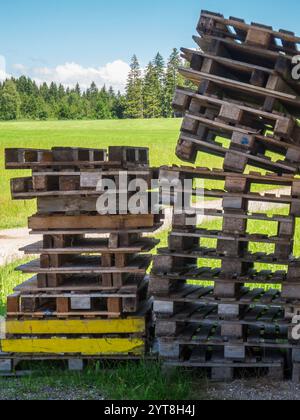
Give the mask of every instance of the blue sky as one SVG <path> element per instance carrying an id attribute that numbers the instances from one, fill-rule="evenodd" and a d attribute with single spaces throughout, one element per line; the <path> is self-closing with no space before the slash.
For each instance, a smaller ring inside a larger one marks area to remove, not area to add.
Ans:
<path id="1" fill-rule="evenodd" d="M 51 77 L 60 81 L 72 84 L 77 77 L 82 84 L 94 75 L 100 83 L 102 79 L 108 82 L 112 72 L 112 83 L 117 85 L 118 73 L 120 74 L 120 87 L 124 80 L 124 75 L 131 56 L 136 53 L 144 67 L 158 50 L 167 57 L 173 47 L 193 46 L 192 38 L 202 8 L 243 18 L 249 22 L 254 21 L 270 24 L 277 28 L 293 30 L 299 34 L 300 30 L 298 19 L 300 15 L 300 4 L 295 0 L 252 0 L 248 2 L 233 0 L 78 0 L 12 0 L 1 4 L 0 49 L 2 73 L 5 59 L 7 73 L 15 75 L 25 73 L 39 80 L 50 80 Z"/>

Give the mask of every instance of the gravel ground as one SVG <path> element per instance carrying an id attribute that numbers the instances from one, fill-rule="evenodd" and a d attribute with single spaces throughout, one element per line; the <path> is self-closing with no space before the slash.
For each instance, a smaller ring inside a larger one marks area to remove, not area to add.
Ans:
<path id="1" fill-rule="evenodd" d="M 231 400 L 272 401 L 272 400 L 285 401 L 300 400 L 300 385 L 293 384 L 292 382 L 271 382 L 267 379 L 253 379 L 251 380 L 239 380 L 232 383 L 214 384 L 208 383 L 206 391 L 201 387 L 204 392 L 203 399 L 212 401 L 219 400 Z M 0 390 L 0 401 L 11 400 L 105 400 L 100 391 L 92 386 L 69 386 L 57 384 L 53 386 L 41 386 L 40 384 L 32 382 L 30 386 L 15 380 L 7 380 Z"/>
<path id="2" fill-rule="evenodd" d="M 77 388 L 69 387 L 54 387 L 50 386 L 33 389 L 27 389 L 30 388 L 13 381 L 7 381 L 6 386 L 0 390 L 0 401 L 5 401 L 18 400 L 22 401 L 39 400 L 69 401 L 84 400 L 102 400 L 104 399 L 98 389 L 91 387 L 75 387 Z"/>
<path id="3" fill-rule="evenodd" d="M 208 387 L 207 392 L 208 398 L 212 400 L 247 400 L 260 401 L 283 400 L 300 400 L 300 385 L 296 385 L 291 382 L 274 382 L 270 383 L 270 380 L 264 379 L 254 380 L 242 380 L 227 384 L 216 384 Z"/>

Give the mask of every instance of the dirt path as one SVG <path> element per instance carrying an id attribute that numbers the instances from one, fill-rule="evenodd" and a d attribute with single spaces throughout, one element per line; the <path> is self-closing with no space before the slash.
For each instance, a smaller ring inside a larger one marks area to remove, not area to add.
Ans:
<path id="1" fill-rule="evenodd" d="M 20 229 L 15 229 L 0 231 L 0 266 L 7 264 L 15 260 L 23 258 L 24 256 L 23 252 L 19 251 L 19 249 L 25 246 L 35 242 L 42 239 L 41 237 L 34 235 L 29 235 L 29 230 L 25 228 Z"/>
<path id="2" fill-rule="evenodd" d="M 17 259 L 23 258 L 23 253 L 19 251 L 20 248 L 43 239 L 41 237 L 34 235 L 29 235 L 29 230 L 25 228 L 15 229 L 0 231 L 0 267 Z M 252 203 L 249 210 L 253 212 L 266 211 L 283 206 L 281 205 L 271 205 L 267 203 Z M 167 209 L 164 226 L 159 231 L 159 233 L 170 228 L 172 221 L 172 214 L 171 209 Z M 218 209 L 222 209 L 222 200 L 214 200 L 205 202 L 205 208 Z M 282 195 L 288 195 L 291 191 L 288 189 L 277 190 L 267 191 L 267 193 Z"/>

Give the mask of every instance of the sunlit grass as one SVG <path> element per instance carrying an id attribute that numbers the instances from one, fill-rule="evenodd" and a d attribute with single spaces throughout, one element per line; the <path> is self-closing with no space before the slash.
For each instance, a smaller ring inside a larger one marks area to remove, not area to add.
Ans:
<path id="1" fill-rule="evenodd" d="M 113 363 L 103 367 L 98 363 L 94 364 L 81 373 L 73 373 L 60 369 L 51 363 L 36 365 L 30 362 L 26 368 L 33 369 L 33 375 L 11 380 L 0 378 L 0 398 L 10 400 L 114 400 L 120 400 L 137 401 L 141 400 L 154 401 L 167 401 L 174 400 L 178 401 L 201 400 L 206 398 L 206 388 L 204 379 L 199 375 L 177 371 L 170 377 L 164 374 L 158 362 L 142 361 L 138 362 Z"/>
<path id="2" fill-rule="evenodd" d="M 8 295 L 10 295 L 15 287 L 28 279 L 28 274 L 24 274 L 14 270 L 17 266 L 29 261 L 29 258 L 23 260 L 15 262 L 0 268 L 0 315 L 4 315 L 6 310 L 6 299 Z"/>

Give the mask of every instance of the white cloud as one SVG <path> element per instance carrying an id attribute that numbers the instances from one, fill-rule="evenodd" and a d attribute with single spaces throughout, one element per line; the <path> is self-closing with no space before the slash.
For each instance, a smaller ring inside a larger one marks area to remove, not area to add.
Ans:
<path id="1" fill-rule="evenodd" d="M 24 75 L 32 78 L 39 84 L 44 82 L 49 83 L 54 82 L 63 84 L 66 87 L 74 87 L 78 82 L 82 89 L 87 89 L 94 81 L 100 88 L 104 85 L 111 86 L 116 90 L 124 91 L 128 75 L 130 68 L 129 64 L 121 60 L 116 60 L 101 67 L 86 67 L 74 62 L 69 62 L 53 67 L 43 66 L 45 67 L 28 67 L 21 63 L 17 63 L 12 66 L 14 76 L 18 77 Z M 6 62 L 5 57 L 0 55 L 0 80 L 4 80 L 12 76 L 6 72 Z"/>
<path id="2" fill-rule="evenodd" d="M 18 64 L 14 64 L 13 67 L 17 72 L 23 74 L 23 73 L 28 71 L 28 67 L 25 66 L 25 65 L 17 63 Z"/>
<path id="3" fill-rule="evenodd" d="M 113 86 L 115 90 L 119 90 L 123 91 L 125 87 L 128 74 L 130 68 L 128 64 L 121 60 L 116 60 L 115 62 L 109 63 L 102 67 L 95 68 L 93 67 L 84 67 L 74 62 L 68 62 L 55 68 L 45 67 L 34 68 L 26 72 L 26 74 L 34 78 L 38 84 L 39 83 L 45 82 L 49 83 L 53 81 L 64 85 L 65 86 L 74 87 L 78 82 L 83 89 L 88 88 L 93 81 L 99 86 L 107 85 L 108 86 Z"/>
<path id="4" fill-rule="evenodd" d="M 2 81 L 10 77 L 10 76 L 6 71 L 6 60 L 4 56 L 0 55 L 0 81 Z"/>

